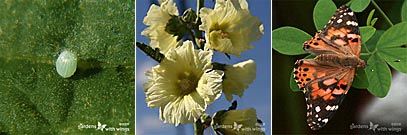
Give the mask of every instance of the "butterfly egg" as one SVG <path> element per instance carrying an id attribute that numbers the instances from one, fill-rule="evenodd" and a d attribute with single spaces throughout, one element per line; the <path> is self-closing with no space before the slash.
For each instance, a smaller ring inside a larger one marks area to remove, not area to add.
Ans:
<path id="1" fill-rule="evenodd" d="M 66 50 L 65 49 L 58 57 L 58 58 L 56 62 L 56 69 L 59 75 L 63 77 L 63 78 L 67 78 L 72 76 L 75 72 L 77 67 L 77 58 L 75 54 L 70 51 Z"/>

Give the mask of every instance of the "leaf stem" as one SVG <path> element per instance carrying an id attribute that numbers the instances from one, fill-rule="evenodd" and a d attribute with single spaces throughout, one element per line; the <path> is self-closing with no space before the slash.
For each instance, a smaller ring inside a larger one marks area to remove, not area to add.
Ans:
<path id="1" fill-rule="evenodd" d="M 197 0 L 197 8 L 196 6 L 197 10 L 196 12 L 197 14 L 197 18 L 195 24 L 197 25 L 194 27 L 195 33 L 195 39 L 198 44 L 197 43 L 198 47 L 198 48 L 202 48 L 202 49 L 204 48 L 199 41 L 200 38 L 202 38 L 202 31 L 199 30 L 199 26 L 202 22 L 201 23 L 201 18 L 199 17 L 200 13 L 200 10 L 203 6 L 204 8 L 204 0 Z"/>
<path id="2" fill-rule="evenodd" d="M 200 119 L 198 120 L 193 124 L 194 126 L 194 135 L 203 135 L 204 130 L 204 126 Z"/>
<path id="3" fill-rule="evenodd" d="M 367 52 L 368 53 L 370 54 L 371 53 L 369 49 L 366 45 L 367 44 L 363 45 Z"/>
<path id="4" fill-rule="evenodd" d="M 204 6 L 204 0 L 197 0 L 197 8 L 196 6 L 197 10 L 196 12 L 198 17 L 199 17 L 200 11 L 199 13 L 200 9 Z"/>
<path id="5" fill-rule="evenodd" d="M 386 14 L 384 12 L 377 4 L 377 3 L 373 0 L 371 1 L 374 6 L 380 13 L 385 19 L 387 23 L 391 26 L 393 26 L 393 24 Z"/>

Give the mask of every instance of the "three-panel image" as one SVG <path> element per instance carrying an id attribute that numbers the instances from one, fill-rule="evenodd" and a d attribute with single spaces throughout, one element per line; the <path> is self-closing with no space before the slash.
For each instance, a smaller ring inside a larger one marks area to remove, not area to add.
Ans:
<path id="1" fill-rule="evenodd" d="M 407 0 L 230 0 L 53 0 L 0 0 L 0 135 L 11 135 L 111 135 L 259 135 L 282 134 L 407 134 L 407 110 L 404 104 L 407 84 Z"/>

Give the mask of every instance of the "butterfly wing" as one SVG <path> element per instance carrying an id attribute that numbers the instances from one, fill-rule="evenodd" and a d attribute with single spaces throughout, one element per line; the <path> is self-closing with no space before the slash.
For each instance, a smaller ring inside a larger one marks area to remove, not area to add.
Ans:
<path id="1" fill-rule="evenodd" d="M 328 121 L 335 113 L 350 87 L 354 77 L 355 69 L 336 67 L 325 65 L 318 64 L 315 60 L 311 59 L 303 59 L 297 61 L 295 65 L 294 72 L 294 76 L 295 80 L 300 88 L 305 93 L 305 97 L 307 106 L 307 122 L 312 130 L 317 130 L 326 125 Z"/>
<path id="2" fill-rule="evenodd" d="M 311 39 L 305 42 L 304 43 L 303 49 L 309 52 L 316 54 L 323 54 L 332 53 L 337 54 L 352 55 L 359 56 L 361 48 L 361 42 L 359 29 L 357 21 L 356 16 L 352 10 L 346 6 L 342 6 L 337 9 L 335 13 L 324 27 L 323 30 L 318 33 Z"/>

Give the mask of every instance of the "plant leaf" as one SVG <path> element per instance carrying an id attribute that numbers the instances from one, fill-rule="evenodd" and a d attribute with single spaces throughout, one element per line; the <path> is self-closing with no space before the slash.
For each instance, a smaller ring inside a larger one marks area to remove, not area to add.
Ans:
<path id="1" fill-rule="evenodd" d="M 374 34 L 376 30 L 374 27 L 370 26 L 362 26 L 364 27 L 360 27 L 360 32 L 362 40 L 362 43 L 366 43 Z"/>
<path id="2" fill-rule="evenodd" d="M 384 33 L 380 38 L 377 44 L 377 49 L 381 49 L 384 48 L 401 46 L 402 45 L 407 44 L 407 22 L 402 22 L 400 23 L 395 25 L 391 27 L 387 30 Z"/>
<path id="3" fill-rule="evenodd" d="M 372 37 L 367 41 L 366 42 L 365 44 L 370 51 L 374 50 L 375 48 L 376 50 L 376 46 L 378 41 L 385 31 L 383 30 L 376 30 L 376 31 Z M 362 48 L 364 48 L 363 46 Z"/>
<path id="4" fill-rule="evenodd" d="M 370 3 L 370 0 L 352 0 L 352 2 L 350 6 L 351 9 L 355 12 L 361 12 L 367 8 Z"/>
<path id="5" fill-rule="evenodd" d="M 369 14 L 366 22 L 367 24 L 367 26 L 373 26 L 373 24 L 371 24 L 372 18 L 374 14 L 375 10 L 374 8 L 373 10 L 371 10 Z"/>
<path id="6" fill-rule="evenodd" d="M 316 4 L 314 8 L 313 15 L 314 24 L 316 29 L 317 30 L 321 30 L 324 26 L 329 20 L 332 17 L 336 10 L 337 9 L 335 3 L 331 0 L 319 0 Z"/>
<path id="7" fill-rule="evenodd" d="M 369 84 L 365 71 L 365 70 L 358 69 L 356 73 L 356 75 L 353 81 L 352 87 L 360 89 L 364 89 L 368 88 Z"/>
<path id="8" fill-rule="evenodd" d="M 386 62 L 382 59 L 376 53 L 370 57 L 367 63 L 367 68 L 366 66 L 365 70 L 369 84 L 368 89 L 369 92 L 376 96 L 381 98 L 386 96 L 390 88 L 391 80 L 391 73 L 389 67 L 388 67 Z"/>
<path id="9" fill-rule="evenodd" d="M 392 67 L 398 71 L 405 73 L 407 73 L 407 48 L 402 48 L 396 47 L 398 48 L 386 48 L 382 49 L 377 52 L 381 58 L 382 58 Z"/>
<path id="10" fill-rule="evenodd" d="M 357 69 L 355 77 L 352 84 L 352 87 L 360 89 L 366 89 L 369 85 L 369 84 L 366 74 L 365 70 L 361 69 Z M 369 57 L 369 55 L 361 55 L 360 58 L 366 62 L 368 61 Z M 364 48 L 363 46 L 362 48 Z"/>
<path id="11" fill-rule="evenodd" d="M 78 128 L 81 123 L 85 125 L 96 125 L 98 121 L 110 127 L 120 127 L 119 123 L 129 123 L 127 134 L 134 134 L 134 63 L 134 55 L 135 49 L 134 36 L 134 1 L 129 0 L 125 1 L 42 1 L 21 0 L 17 1 L 7 1 L 7 4 L 0 4 L 0 26 L 1 30 L 0 39 L 0 100 L 0 134 L 106 134 L 95 129 Z M 57 74 L 54 63 L 59 53 L 66 49 L 70 50 L 78 55 L 78 68 L 74 75 L 65 79 Z M 79 63 L 86 64 L 80 67 Z M 113 132 L 120 134 L 125 132 Z"/>
<path id="12" fill-rule="evenodd" d="M 378 18 L 373 18 L 371 22 L 370 23 L 371 26 L 375 26 L 373 25 L 377 22 Z"/>
<path id="13" fill-rule="evenodd" d="M 283 27 L 273 30 L 272 35 L 273 33 L 272 39 L 273 43 L 272 48 L 279 52 L 280 53 L 288 55 L 296 55 L 303 54 L 307 53 L 303 50 L 303 45 L 304 41 L 308 40 L 312 37 L 311 36 L 305 32 L 297 28 L 291 27 Z"/>
<path id="14" fill-rule="evenodd" d="M 405 0 L 404 0 L 401 10 L 401 20 L 403 21 L 407 21 L 407 1 Z"/>

